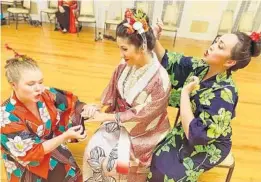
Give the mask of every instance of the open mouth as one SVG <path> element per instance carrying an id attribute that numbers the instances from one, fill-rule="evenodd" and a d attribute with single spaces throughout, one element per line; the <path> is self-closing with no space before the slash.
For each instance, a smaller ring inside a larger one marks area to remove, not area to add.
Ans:
<path id="1" fill-rule="evenodd" d="M 129 60 L 130 59 L 125 59 L 125 62 L 128 62 Z"/>
<path id="2" fill-rule="evenodd" d="M 41 95 L 41 94 L 38 94 L 34 96 L 36 97 L 34 98 L 39 99 Z"/>

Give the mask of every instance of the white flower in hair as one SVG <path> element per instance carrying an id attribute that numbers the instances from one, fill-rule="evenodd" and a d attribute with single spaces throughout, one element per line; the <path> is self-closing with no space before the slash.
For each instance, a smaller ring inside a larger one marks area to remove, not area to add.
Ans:
<path id="1" fill-rule="evenodd" d="M 143 25 L 141 22 L 137 21 L 133 24 L 134 31 L 135 30 L 137 30 L 139 34 L 143 33 L 144 32 Z"/>

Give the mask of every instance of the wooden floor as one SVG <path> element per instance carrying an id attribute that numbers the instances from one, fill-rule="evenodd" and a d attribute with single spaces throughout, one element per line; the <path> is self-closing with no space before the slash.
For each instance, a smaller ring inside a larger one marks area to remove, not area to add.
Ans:
<path id="1" fill-rule="evenodd" d="M 84 28 L 79 37 L 75 34 L 63 34 L 59 32 L 54 32 L 52 26 L 46 24 L 43 28 L 26 25 L 19 25 L 17 32 L 14 25 L 1 27 L 2 32 L 1 49 L 1 92 L 2 100 L 8 97 L 11 90 L 4 76 L 4 68 L 5 60 L 13 56 L 11 52 L 4 49 L 4 44 L 7 43 L 14 48 L 20 53 L 25 54 L 37 60 L 44 74 L 44 79 L 45 85 L 58 87 L 62 89 L 69 90 L 78 95 L 81 100 L 88 103 L 93 102 L 98 102 L 100 94 L 105 87 L 115 67 L 119 63 L 120 55 L 116 43 L 111 41 L 94 42 L 94 34 L 92 29 Z M 261 182 L 261 173 L 257 172 L 261 169 L 261 75 L 261 57 L 250 62 L 252 63 L 246 69 L 234 74 L 234 78 L 239 89 L 239 103 L 237 109 L 237 118 L 232 122 L 233 132 L 233 146 L 232 150 L 236 160 L 236 167 L 231 182 Z M 198 41 L 186 39 L 177 39 L 175 48 L 172 47 L 172 38 L 166 38 L 162 40 L 162 44 L 171 51 L 178 51 L 183 52 L 187 55 L 191 55 L 200 57 L 209 44 L 209 42 Z M 200 182 L 224 182 L 227 170 L 214 168 L 200 177 Z M 81 166 L 83 151 L 87 141 L 70 146 L 77 161 Z M 88 124 L 88 131 L 90 137 L 99 124 Z M 170 109 L 170 118 L 173 124 L 175 110 Z M 0 181 L 5 181 L 6 177 L 4 173 L 3 165 Z"/>

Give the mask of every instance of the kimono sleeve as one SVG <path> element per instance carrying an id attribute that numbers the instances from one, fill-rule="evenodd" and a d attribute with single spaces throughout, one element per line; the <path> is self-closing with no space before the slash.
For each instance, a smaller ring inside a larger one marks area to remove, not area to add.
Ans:
<path id="1" fill-rule="evenodd" d="M 235 108 L 237 104 L 238 97 L 235 91 L 234 87 L 225 87 L 227 88 L 220 89 L 212 92 L 206 91 L 208 96 L 206 97 L 202 97 L 200 101 L 201 106 L 199 106 L 201 110 L 198 117 L 194 118 L 191 122 L 189 128 L 189 136 L 188 141 L 193 145 L 205 145 L 210 143 L 220 137 L 226 137 L 227 135 L 231 135 L 232 132 L 230 123 L 232 119 L 235 115 Z"/>
<path id="2" fill-rule="evenodd" d="M 43 140 L 36 136 L 30 133 L 27 128 L 25 122 L 21 121 L 21 119 L 12 112 L 16 109 L 10 102 L 5 105 L 1 106 L 1 143 L 1 152 L 9 154 L 20 163 L 23 165 L 25 163 L 37 166 L 42 159 L 44 159 L 44 150 L 42 144 Z"/>
<path id="3" fill-rule="evenodd" d="M 101 100 L 101 105 L 109 107 L 106 110 L 106 112 L 110 112 L 115 111 L 115 105 L 118 92 L 117 91 L 117 81 L 121 72 L 121 71 L 124 66 L 123 64 L 120 64 L 114 71 L 109 83 L 103 92 Z"/>
<path id="4" fill-rule="evenodd" d="M 58 128 L 59 132 L 55 134 L 59 134 L 63 132 L 69 128 L 73 126 L 75 126 L 81 124 L 81 117 L 80 113 L 82 112 L 82 108 L 86 104 L 78 100 L 78 97 L 71 93 L 72 92 L 65 91 L 55 88 L 50 88 L 49 90 L 55 106 L 59 113 L 60 119 L 58 125 L 59 125 Z"/>
<path id="5" fill-rule="evenodd" d="M 172 85 L 172 89 L 170 94 L 169 105 L 173 107 L 179 107 L 180 105 L 180 99 L 182 87 L 183 87 L 188 77 L 195 75 L 197 75 L 196 72 L 197 72 L 203 68 L 207 67 L 207 65 L 202 59 L 194 57 L 187 57 L 182 54 L 174 52 L 167 52 L 167 50 L 164 56 L 163 56 L 161 64 L 167 71 L 169 75 L 171 84 Z"/>
<path id="6" fill-rule="evenodd" d="M 192 71 L 193 69 L 192 63 L 193 65 L 192 59 L 194 58 L 190 57 L 186 57 L 182 54 L 174 52 L 167 52 L 167 50 L 164 56 L 163 56 L 161 64 L 167 71 L 170 77 L 170 80 L 173 88 L 177 90 L 177 89 L 182 88 L 187 78 Z"/>
<path id="7" fill-rule="evenodd" d="M 30 134 L 29 132 L 24 131 L 22 132 L 18 132 L 10 134 L 2 133 L 1 134 L 1 149 L 4 153 L 8 153 L 21 164 L 24 165 L 28 165 L 33 167 L 39 165 L 40 163 L 44 158 L 49 156 L 49 154 L 45 155 L 42 143 L 44 141 L 37 137 Z"/>

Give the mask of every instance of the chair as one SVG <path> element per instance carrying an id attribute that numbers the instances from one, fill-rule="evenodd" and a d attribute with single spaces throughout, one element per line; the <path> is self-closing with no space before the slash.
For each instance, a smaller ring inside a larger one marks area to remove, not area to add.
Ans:
<path id="1" fill-rule="evenodd" d="M 15 7 L 9 8 L 7 9 L 8 15 L 8 23 L 10 26 L 10 14 L 15 15 L 16 25 L 16 30 L 18 27 L 18 16 L 21 14 L 22 15 L 24 20 L 26 20 L 26 18 L 30 19 L 30 13 L 31 5 L 31 1 L 29 0 L 24 0 L 22 4 L 22 8 Z M 27 16 L 24 16 L 25 15 Z"/>
<path id="2" fill-rule="evenodd" d="M 149 6 L 148 2 L 137 2 L 136 5 L 136 9 L 140 9 L 145 13 L 148 15 L 149 13 Z"/>
<path id="3" fill-rule="evenodd" d="M 78 23 L 79 21 L 77 28 L 77 36 L 79 36 L 79 32 L 80 26 L 83 22 L 86 23 L 94 23 L 95 25 L 95 40 L 98 40 L 96 39 L 97 35 L 97 32 L 96 21 L 94 7 L 94 0 L 81 0 L 80 6 L 80 10 L 79 15 L 77 19 Z"/>
<path id="4" fill-rule="evenodd" d="M 177 6 L 173 4 L 174 5 L 167 5 L 165 13 L 163 19 L 163 25 L 162 29 L 165 31 L 175 32 L 175 34 L 173 42 L 173 46 L 174 48 L 177 34 L 178 29 L 177 31 L 178 10 Z"/>
<path id="5" fill-rule="evenodd" d="M 47 1 L 48 5 L 48 8 L 40 11 L 40 20 L 42 25 L 42 13 L 46 13 L 48 17 L 49 22 L 51 23 L 52 20 L 54 20 L 56 24 L 56 21 L 55 14 L 58 10 L 58 0 L 49 0 L 51 1 Z"/>
<path id="6" fill-rule="evenodd" d="M 254 19 L 254 13 L 252 12 L 243 12 L 240 19 L 239 24 L 238 31 L 245 32 L 252 32 Z"/>
<path id="7" fill-rule="evenodd" d="M 226 181 L 224 182 L 230 182 L 234 169 L 235 165 L 235 159 L 231 151 L 226 158 L 219 164 L 215 167 L 221 168 L 225 168 L 229 169 L 229 170 L 227 174 Z M 180 114 L 180 109 L 179 109 L 176 116 L 174 124 L 174 128 L 176 126 L 179 120 Z"/>
<path id="8" fill-rule="evenodd" d="M 111 2 L 109 5 L 108 10 L 106 12 L 104 26 L 104 35 L 106 35 L 106 31 L 110 26 L 111 25 L 116 25 L 116 26 L 121 23 L 121 22 L 124 18 L 124 14 L 122 11 L 121 3 L 120 5 L 117 1 L 115 5 L 115 2 Z M 115 7 L 119 6 L 116 11 L 116 8 L 111 8 L 117 6 Z M 109 10 L 113 10 L 113 12 L 111 11 Z"/>
<path id="9" fill-rule="evenodd" d="M 225 182 L 230 182 L 234 169 L 235 165 L 235 159 L 231 151 L 228 156 L 218 165 L 216 167 L 222 168 L 226 168 L 230 170 L 228 171 L 227 175 L 226 180 Z"/>

